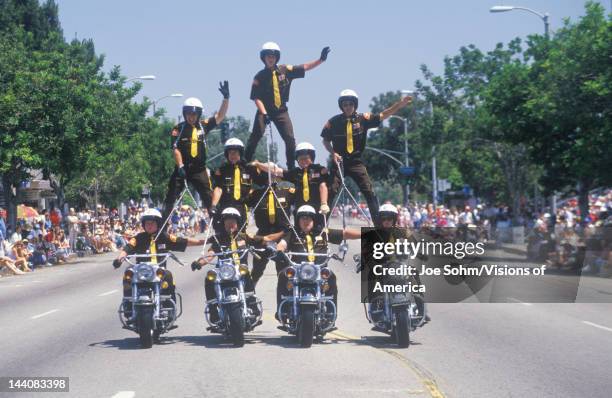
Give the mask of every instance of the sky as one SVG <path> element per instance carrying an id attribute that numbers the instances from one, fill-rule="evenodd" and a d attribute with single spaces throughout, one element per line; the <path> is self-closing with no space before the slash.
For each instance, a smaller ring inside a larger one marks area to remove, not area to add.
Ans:
<path id="1" fill-rule="evenodd" d="M 584 2 L 580 0 L 527 0 L 504 2 L 492 0 L 354 1 L 258 2 L 216 1 L 107 0 L 103 1 L 58 0 L 60 20 L 66 38 L 93 39 L 97 53 L 105 54 L 105 70 L 117 64 L 128 78 L 144 75 L 156 75 L 156 80 L 143 82 L 141 94 L 153 100 L 174 93 L 184 93 L 184 98 L 166 98 L 157 105 L 166 109 L 168 116 L 175 119 L 180 113 L 183 100 L 194 95 L 203 101 L 206 116 L 212 114 L 220 105 L 222 97 L 217 90 L 219 80 L 229 80 L 231 94 L 229 116 L 243 116 L 252 121 L 256 107 L 249 97 L 252 78 L 263 67 L 258 52 L 265 41 L 276 41 L 282 50 L 281 63 L 299 64 L 317 59 L 323 46 L 330 46 L 332 50 L 326 63 L 307 73 L 305 78 L 293 81 L 289 107 L 297 142 L 309 141 L 321 152 L 320 131 L 327 119 L 338 113 L 337 98 L 341 89 L 352 88 L 360 96 L 360 111 L 366 111 L 372 98 L 383 92 L 414 88 L 414 82 L 422 77 L 419 66 L 425 64 L 436 73 L 442 72 L 443 58 L 457 54 L 461 46 L 473 44 L 484 51 L 493 49 L 496 43 L 543 32 L 543 21 L 535 15 L 522 11 L 490 14 L 489 7 L 502 4 L 522 6 L 549 13 L 551 30 L 559 28 L 567 17 L 574 21 L 584 14 Z M 610 12 L 610 1 L 602 2 Z"/>

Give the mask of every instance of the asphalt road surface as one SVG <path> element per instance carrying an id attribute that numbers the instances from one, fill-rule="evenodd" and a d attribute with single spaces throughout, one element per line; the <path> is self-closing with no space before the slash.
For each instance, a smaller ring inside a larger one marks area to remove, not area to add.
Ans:
<path id="1" fill-rule="evenodd" d="M 397 349 L 388 336 L 371 330 L 360 302 L 360 283 L 351 261 L 346 264 L 330 263 L 338 276 L 339 290 L 338 330 L 326 336 L 326 340 L 307 349 L 299 348 L 295 338 L 276 328 L 274 313 L 276 276 L 271 262 L 256 290 L 264 305 L 264 323 L 249 334 L 244 348 L 235 348 L 221 336 L 207 332 L 203 312 L 205 270 L 196 272 L 170 264 L 185 305 L 183 315 L 177 322 L 179 327 L 164 335 L 161 342 L 150 349 L 140 349 L 137 334 L 121 328 L 117 314 L 121 296 L 121 270 L 114 270 L 111 265 L 114 253 L 83 258 L 66 265 L 38 270 L 25 276 L 0 278 L 0 357 L 0 376 L 64 376 L 70 378 L 70 393 L 0 393 L 0 396 L 148 397 L 257 397 L 318 396 L 351 397 L 560 397 L 610 396 L 612 383 L 612 305 L 588 303 L 572 304 L 540 304 L 527 302 L 508 296 L 508 303 L 490 304 L 467 301 L 459 304 L 432 304 L 428 307 L 433 321 L 412 333 L 410 348 Z M 610 279 L 584 278 L 582 295 L 610 295 Z M 187 264 L 197 257 L 200 248 L 189 248 L 180 258 Z M 560 274 L 540 283 L 562 284 L 567 276 Z M 347 260 L 360 251 L 358 242 L 351 242 Z"/>

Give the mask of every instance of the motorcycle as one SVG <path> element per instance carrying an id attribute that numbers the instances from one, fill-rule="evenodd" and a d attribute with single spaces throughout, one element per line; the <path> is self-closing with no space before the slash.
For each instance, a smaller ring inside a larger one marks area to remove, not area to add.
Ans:
<path id="1" fill-rule="evenodd" d="M 130 265 L 123 274 L 124 285 L 131 285 L 131 297 L 124 297 L 118 311 L 123 328 L 138 333 L 142 348 L 151 348 L 154 342 L 158 341 L 161 335 L 177 327 L 174 322 L 182 315 L 182 296 L 176 292 L 178 303 L 172 294 L 166 294 L 170 287 L 166 278 L 166 262 L 171 258 L 180 265 L 185 266 L 173 253 L 162 253 L 156 255 L 158 263 L 146 262 L 137 262 L 141 258 L 150 259 L 151 255 L 136 254 L 127 256 L 123 259 Z"/>
<path id="2" fill-rule="evenodd" d="M 364 310 L 367 321 L 374 325 L 373 330 L 379 331 L 390 335 L 400 348 L 407 348 L 410 344 L 410 332 L 414 332 L 417 328 L 421 327 L 426 323 L 427 315 L 427 309 L 426 304 L 422 296 L 408 292 L 396 293 L 384 292 L 373 298 L 371 303 L 364 303 Z M 356 264 L 356 273 L 362 272 L 361 256 L 357 254 L 352 257 Z M 413 279 L 411 282 L 416 283 Z"/>
<path id="3" fill-rule="evenodd" d="M 342 260 L 335 254 L 309 254 L 313 256 L 326 258 L 322 264 L 306 261 L 299 263 L 294 262 L 288 257 L 294 255 L 303 257 L 305 253 L 290 253 L 278 253 L 285 258 L 289 264 L 283 271 L 288 280 L 287 287 L 292 295 L 282 296 L 278 309 L 278 318 L 282 325 L 278 328 L 296 336 L 301 347 L 311 347 L 314 336 L 321 341 L 327 332 L 334 330 L 337 317 L 336 305 L 333 300 L 333 296 L 324 294 L 330 289 L 328 281 L 333 272 L 326 266 L 331 259 Z"/>
<path id="4" fill-rule="evenodd" d="M 235 265 L 232 255 L 237 253 L 241 259 L 250 252 L 256 255 L 257 249 L 247 248 L 211 254 L 218 257 L 218 261 L 214 269 L 208 271 L 206 277 L 209 281 L 214 282 L 216 298 L 207 301 L 205 307 L 205 319 L 210 326 L 208 330 L 214 333 L 220 333 L 231 339 L 234 345 L 241 348 L 244 344 L 244 333 L 252 331 L 256 327 L 262 324 L 263 305 L 261 301 L 256 296 L 254 292 L 245 292 L 245 279 L 250 272 L 248 266 L 244 264 Z M 210 317 L 210 312 L 213 305 L 217 305 L 219 321 L 213 322 Z"/>

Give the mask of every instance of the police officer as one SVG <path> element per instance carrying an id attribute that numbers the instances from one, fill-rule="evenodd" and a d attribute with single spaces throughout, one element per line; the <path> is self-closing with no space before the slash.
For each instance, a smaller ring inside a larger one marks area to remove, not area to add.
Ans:
<path id="1" fill-rule="evenodd" d="M 206 135 L 224 119 L 228 108 L 230 94 L 228 82 L 224 81 L 220 85 L 219 90 L 223 96 L 223 100 L 220 109 L 213 117 L 202 119 L 203 106 L 200 100 L 196 98 L 189 98 L 184 102 L 183 109 L 184 120 L 172 129 L 171 136 L 173 155 L 176 165 L 173 173 L 170 178 L 167 194 L 164 203 L 164 218 L 168 217 L 172 210 L 176 200 L 184 188 L 186 180 L 193 185 L 199 194 L 204 207 L 210 210 L 211 202 L 211 187 L 209 178 L 206 168 Z"/>
<path id="2" fill-rule="evenodd" d="M 265 68 L 256 74 L 252 83 L 250 99 L 254 101 L 257 108 L 252 132 L 248 140 L 245 157 L 247 161 L 251 161 L 258 143 L 267 127 L 273 121 L 285 143 L 287 165 L 290 170 L 294 167 L 294 159 L 295 141 L 292 123 L 288 113 L 287 102 L 289 101 L 290 87 L 293 79 L 303 78 L 306 72 L 318 66 L 326 60 L 330 50 L 329 46 L 322 49 L 320 59 L 301 65 L 278 65 L 280 57 L 280 49 L 277 43 L 267 42 L 262 47 L 260 54 L 261 61 L 265 64 Z"/>
<path id="3" fill-rule="evenodd" d="M 291 170 L 275 169 L 275 174 L 282 176 L 283 179 L 290 182 L 295 185 L 296 189 L 295 202 L 295 208 L 297 209 L 304 205 L 312 206 L 318 212 L 324 215 L 329 214 L 327 180 L 329 176 L 327 168 L 319 164 L 314 163 L 316 155 L 315 148 L 310 143 L 302 142 L 296 148 L 295 157 L 297 158 L 299 167 Z M 267 172 L 269 166 L 257 161 L 252 162 L 262 171 Z M 316 222 L 321 229 L 323 225 L 322 217 L 317 216 Z"/>
<path id="4" fill-rule="evenodd" d="M 304 205 L 298 208 L 296 215 L 295 232 L 292 230 L 286 233 L 276 246 L 277 251 L 284 251 L 300 253 L 304 253 L 303 256 L 292 257 L 292 261 L 297 262 L 308 261 L 316 263 L 323 262 L 324 258 L 308 255 L 311 254 L 319 254 L 328 253 L 328 243 L 339 244 L 345 239 L 360 239 L 361 235 L 360 230 L 348 228 L 343 230 L 337 229 L 321 230 L 316 227 L 315 220 L 317 213 L 313 207 L 309 205 Z M 277 272 L 279 277 L 277 287 L 277 309 L 280 304 L 282 296 L 290 294 L 287 288 L 287 278 L 283 270 L 287 266 L 286 261 L 281 260 L 277 260 Z M 328 287 L 325 293 L 333 296 L 334 303 L 337 307 L 337 288 L 336 277 L 333 272 L 331 276 L 328 280 Z"/>
<path id="5" fill-rule="evenodd" d="M 379 114 L 363 113 L 357 113 L 358 97 L 354 90 L 342 90 L 338 99 L 338 105 L 343 112 L 328 120 L 323 129 L 321 134 L 325 148 L 329 151 L 333 158 L 331 174 L 332 186 L 332 197 L 338 193 L 341 181 L 338 168 L 342 162 L 344 177 L 348 176 L 353 179 L 366 199 L 372 218 L 375 222 L 378 215 L 379 204 L 373 190 L 372 184 L 365 165 L 361 159 L 361 154 L 365 149 L 368 129 L 380 126 L 383 120 L 392 115 L 412 101 L 410 95 L 403 98 Z"/>
<path id="6" fill-rule="evenodd" d="M 272 177 L 271 184 L 268 190 L 268 173 L 260 173 L 253 181 L 260 187 L 253 191 L 251 197 L 250 205 L 254 210 L 254 218 L 257 229 L 257 235 L 262 236 L 266 236 L 272 241 L 278 241 L 291 227 L 290 215 L 295 193 L 295 188 L 278 185 L 278 177 Z M 258 258 L 254 256 L 252 274 L 253 282 L 256 284 L 263 274 L 269 260 L 265 255 Z"/>
<path id="7" fill-rule="evenodd" d="M 254 176 L 260 173 L 256 167 L 248 164 L 243 160 L 244 146 L 241 140 L 234 138 L 229 138 L 224 145 L 224 154 L 227 161 L 214 171 L 214 188 L 212 198 L 211 215 L 215 215 L 219 211 L 229 207 L 237 208 L 240 212 L 242 220 L 247 221 L 247 206 L 252 189 Z M 220 220 L 217 216 L 214 222 L 215 231 L 222 231 Z"/>
<path id="8" fill-rule="evenodd" d="M 125 257 L 132 254 L 151 254 L 151 258 L 141 258 L 139 261 L 149 260 L 154 263 L 158 263 L 155 254 L 166 253 L 170 251 L 185 251 L 187 246 L 204 245 L 204 239 L 199 240 L 188 238 L 187 239 L 164 233 L 158 234 L 163 222 L 161 213 L 156 209 L 149 209 L 142 214 L 141 223 L 144 231 L 139 233 L 134 237 L 130 239 L 126 246 L 120 251 L 118 257 L 113 262 L 113 267 L 116 269 L 120 267 Z M 166 294 L 170 294 L 175 302 L 176 301 L 175 290 L 175 285 L 172 274 L 169 270 L 165 270 L 164 279 L 168 284 L 168 288 L 161 293 Z M 131 283 L 124 283 L 123 290 L 124 297 L 131 297 Z M 132 310 L 131 306 L 124 309 L 126 317 L 130 319 Z"/>
<path id="9" fill-rule="evenodd" d="M 206 243 L 211 245 L 206 255 L 193 262 L 191 266 L 193 271 L 200 270 L 203 266 L 212 262 L 214 258 L 213 254 L 223 252 L 244 249 L 250 246 L 261 247 L 268 240 L 259 235 L 251 236 L 244 232 L 239 232 L 241 226 L 243 222 L 242 216 L 238 209 L 231 207 L 223 209 L 220 216 L 223 227 L 215 236 L 210 237 Z M 214 283 L 206 278 L 205 285 L 205 293 L 207 301 L 216 298 Z M 232 258 L 236 265 L 247 264 L 247 256 L 240 257 L 239 253 L 235 253 L 225 256 L 221 256 L 220 259 Z M 255 287 L 250 274 L 246 276 L 244 288 L 246 292 L 254 292 Z M 247 303 L 253 310 L 256 315 L 259 310 L 256 304 L 256 298 L 251 294 L 247 299 Z M 214 323 L 219 320 L 218 309 L 216 306 L 211 306 L 210 315 L 210 320 Z"/>
<path id="10" fill-rule="evenodd" d="M 385 203 L 380 207 L 379 214 L 379 218 L 377 226 L 378 230 L 376 231 L 378 234 L 382 234 L 382 239 L 385 243 L 389 242 L 394 244 L 397 240 L 405 240 L 416 243 L 419 242 L 412 230 L 408 228 L 401 228 L 397 227 L 397 223 L 399 214 L 397 209 L 393 204 Z M 414 293 L 421 300 L 416 300 L 417 306 L 422 314 L 424 311 L 424 294 L 420 293 Z M 400 258 L 395 256 L 388 258 L 386 258 L 382 261 L 399 261 L 404 263 L 409 260 L 405 256 Z M 417 273 L 413 276 L 417 285 L 421 285 L 420 273 Z M 427 260 L 427 256 L 419 254 L 416 256 L 422 260 Z M 428 323 L 431 319 L 427 313 L 425 319 Z"/>

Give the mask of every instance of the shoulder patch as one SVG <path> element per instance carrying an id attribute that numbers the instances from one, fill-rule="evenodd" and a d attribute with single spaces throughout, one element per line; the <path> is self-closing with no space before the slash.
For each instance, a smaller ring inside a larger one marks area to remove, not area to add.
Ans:
<path id="1" fill-rule="evenodd" d="M 322 167 L 320 172 L 322 173 L 320 174 L 327 174 L 328 172 L 327 168 L 323 167 Z"/>
<path id="2" fill-rule="evenodd" d="M 135 247 L 137 245 L 137 241 L 136 238 L 131 238 L 129 242 L 129 245 Z"/>
<path id="3" fill-rule="evenodd" d="M 292 66 L 294 65 L 286 65 L 287 70 L 290 72 L 292 71 L 294 67 Z"/>
<path id="4" fill-rule="evenodd" d="M 296 189 L 292 187 L 288 189 L 289 192 L 293 194 L 296 192 Z"/>
<path id="5" fill-rule="evenodd" d="M 207 118 L 203 120 L 202 123 L 205 125 L 209 124 L 209 118 Z"/>
<path id="6" fill-rule="evenodd" d="M 174 243 L 177 241 L 177 237 L 174 235 L 170 234 L 169 236 L 169 240 Z"/>
<path id="7" fill-rule="evenodd" d="M 171 135 L 174 137 L 178 136 L 178 132 L 179 133 L 177 129 L 173 129 L 171 132 Z"/>
<path id="8" fill-rule="evenodd" d="M 259 85 L 259 81 L 256 79 L 254 79 L 252 83 L 253 86 L 257 86 Z"/>
<path id="9" fill-rule="evenodd" d="M 367 112 L 363 114 L 363 118 L 366 120 L 370 120 L 371 116 L 371 114 Z"/>
<path id="10" fill-rule="evenodd" d="M 217 168 L 215 171 L 215 175 L 217 176 L 221 176 L 221 172 L 220 168 Z"/>
<path id="11" fill-rule="evenodd" d="M 328 120 L 324 126 L 325 129 L 329 129 L 331 128 L 331 124 L 329 120 Z"/>

